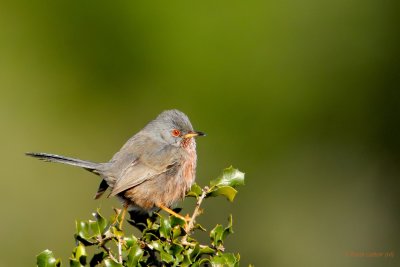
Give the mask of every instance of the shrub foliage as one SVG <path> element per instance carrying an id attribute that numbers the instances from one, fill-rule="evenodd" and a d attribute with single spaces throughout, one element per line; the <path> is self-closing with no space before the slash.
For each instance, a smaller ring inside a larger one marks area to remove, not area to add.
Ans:
<path id="1" fill-rule="evenodd" d="M 123 219 L 121 210 L 115 208 L 115 214 L 108 219 L 101 215 L 100 209 L 93 213 L 93 219 L 85 221 L 76 221 L 76 231 L 75 235 L 76 245 L 73 249 L 69 262 L 70 267 L 95 266 L 118 267 L 125 266 L 129 267 L 138 266 L 239 266 L 240 255 L 225 252 L 224 241 L 227 236 L 232 233 L 232 215 L 230 215 L 226 226 L 218 224 L 209 232 L 209 244 L 201 244 L 191 235 L 196 231 L 207 231 L 200 224 L 196 223 L 196 219 L 202 212 L 201 205 L 204 200 L 210 197 L 225 196 L 229 201 L 233 201 L 237 193 L 236 187 L 244 184 L 244 173 L 230 166 L 217 178 L 211 181 L 209 185 L 202 188 L 195 183 L 186 197 L 193 197 L 197 200 L 192 215 L 186 217 L 186 221 L 172 215 L 165 217 L 156 212 L 142 219 L 127 221 L 140 230 L 141 236 L 129 235 L 125 234 L 122 227 Z M 54 254 L 49 250 L 45 250 L 37 256 L 37 267 L 56 267 L 63 266 L 60 259 L 55 258 Z"/>

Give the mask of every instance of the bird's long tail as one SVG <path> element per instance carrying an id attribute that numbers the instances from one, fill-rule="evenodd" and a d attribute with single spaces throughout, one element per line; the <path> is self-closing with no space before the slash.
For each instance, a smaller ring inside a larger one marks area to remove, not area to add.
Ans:
<path id="1" fill-rule="evenodd" d="M 73 158 L 52 154 L 45 153 L 27 152 L 26 155 L 46 161 L 51 162 L 55 162 L 76 166 L 81 167 L 91 172 L 97 173 L 100 164 Z"/>

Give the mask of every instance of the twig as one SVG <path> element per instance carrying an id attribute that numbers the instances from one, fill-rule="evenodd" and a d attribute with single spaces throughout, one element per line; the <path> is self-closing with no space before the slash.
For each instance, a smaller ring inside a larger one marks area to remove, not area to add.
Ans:
<path id="1" fill-rule="evenodd" d="M 118 237 L 118 253 L 119 263 L 122 264 L 122 250 L 121 237 Z"/>
<path id="2" fill-rule="evenodd" d="M 185 226 L 186 235 L 182 238 L 182 243 L 188 243 L 187 240 L 188 235 L 189 235 L 192 230 L 193 229 L 196 217 L 201 214 L 202 211 L 201 211 L 200 207 L 206 195 L 209 190 L 209 189 L 207 186 L 202 189 L 202 193 L 198 199 L 197 198 L 196 206 L 188 224 L 186 228 Z"/>
<path id="3" fill-rule="evenodd" d="M 110 249 L 107 247 L 106 247 L 104 243 L 100 245 L 102 246 L 101 247 L 107 252 L 109 257 L 114 261 L 117 262 L 117 261 L 113 255 L 112 254 L 111 249 Z"/>
<path id="4" fill-rule="evenodd" d="M 190 247 L 195 247 L 196 245 L 195 243 L 191 243 L 185 240 L 182 240 L 181 243 L 183 245 L 192 246 Z M 206 248 L 209 246 L 205 245 L 199 244 L 199 247 L 202 248 Z"/>

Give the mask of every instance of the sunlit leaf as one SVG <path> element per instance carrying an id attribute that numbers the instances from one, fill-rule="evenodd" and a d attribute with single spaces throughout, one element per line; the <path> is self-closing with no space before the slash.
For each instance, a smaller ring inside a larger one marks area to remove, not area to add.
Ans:
<path id="1" fill-rule="evenodd" d="M 186 222 L 182 219 L 175 216 L 170 216 L 170 221 L 171 227 L 174 227 L 178 225 L 183 227 L 184 226 Z"/>
<path id="2" fill-rule="evenodd" d="M 164 251 L 160 251 L 160 256 L 162 261 L 167 263 L 171 263 L 174 262 L 174 257 L 168 253 Z"/>
<path id="3" fill-rule="evenodd" d="M 214 187 L 207 195 L 207 197 L 212 196 L 212 197 L 219 196 L 221 195 L 226 197 L 232 203 L 237 193 L 237 190 L 230 186 L 223 186 L 221 187 Z"/>
<path id="4" fill-rule="evenodd" d="M 196 198 L 200 196 L 202 194 L 202 190 L 200 186 L 195 183 L 194 183 L 191 188 L 190 191 L 185 195 L 191 197 L 196 197 Z"/>
<path id="5" fill-rule="evenodd" d="M 210 232 L 210 236 L 212 243 L 213 246 L 216 247 L 223 244 L 224 239 L 230 234 L 233 233 L 232 222 L 232 215 L 230 215 L 228 219 L 228 226 L 224 228 L 222 225 L 216 225 Z"/>
<path id="6" fill-rule="evenodd" d="M 226 253 L 226 254 L 219 255 L 214 257 L 210 259 L 211 266 L 216 267 L 223 267 L 227 266 L 232 267 L 238 266 L 239 262 L 239 260 L 235 255 L 230 253 Z"/>
<path id="7" fill-rule="evenodd" d="M 133 246 L 137 243 L 137 238 L 133 235 L 132 235 L 128 237 L 124 237 L 124 240 L 127 247 L 129 248 Z"/>
<path id="8" fill-rule="evenodd" d="M 174 240 L 182 235 L 182 231 L 180 226 L 175 226 L 172 230 L 172 239 Z"/>
<path id="9" fill-rule="evenodd" d="M 83 221 L 76 221 L 76 225 L 77 233 L 78 235 L 85 239 L 90 239 L 91 236 L 89 232 L 89 224 L 87 222 Z"/>
<path id="10" fill-rule="evenodd" d="M 37 266 L 40 267 L 56 267 L 61 266 L 61 264 L 54 256 L 51 250 L 46 250 L 37 255 Z M 60 265 L 57 265 L 58 264 Z"/>
<path id="11" fill-rule="evenodd" d="M 218 246 L 222 241 L 222 237 L 224 229 L 222 225 L 218 224 L 211 230 L 210 235 L 210 236 L 212 243 L 213 246 Z"/>
<path id="12" fill-rule="evenodd" d="M 70 261 L 70 265 L 77 266 L 82 266 L 86 265 L 87 255 L 85 247 L 83 244 L 79 243 L 77 247 L 76 246 L 74 250 Z"/>
<path id="13" fill-rule="evenodd" d="M 210 182 L 210 187 L 217 186 L 229 186 L 234 187 L 242 185 L 244 185 L 244 178 L 245 174 L 237 169 L 236 169 L 231 166 L 224 170 L 221 176 Z"/>
<path id="14" fill-rule="evenodd" d="M 144 253 L 143 249 L 141 249 L 139 245 L 137 243 L 133 245 L 132 246 L 129 251 L 126 264 L 129 267 L 133 267 L 138 266 L 138 264 L 142 257 Z"/>
<path id="15" fill-rule="evenodd" d="M 104 262 L 105 266 L 108 267 L 123 267 L 123 265 L 109 258 L 107 259 L 105 259 Z"/>
<path id="16" fill-rule="evenodd" d="M 171 226 L 169 218 L 162 218 L 161 216 L 160 221 L 160 229 L 159 227 L 160 236 L 165 238 L 169 238 L 170 236 L 171 230 Z"/>

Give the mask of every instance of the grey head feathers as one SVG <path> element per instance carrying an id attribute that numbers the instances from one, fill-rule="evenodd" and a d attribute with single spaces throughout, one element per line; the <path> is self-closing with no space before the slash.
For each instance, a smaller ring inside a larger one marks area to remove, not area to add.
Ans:
<path id="1" fill-rule="evenodd" d="M 172 137 L 171 132 L 176 129 L 180 131 L 182 135 L 186 134 L 193 131 L 193 128 L 188 117 L 182 112 L 178 110 L 174 109 L 172 110 L 168 110 L 164 111 L 155 119 L 146 125 L 141 132 L 146 133 L 151 132 L 155 138 L 159 140 L 174 146 L 179 146 L 181 139 L 180 137 Z"/>
<path id="2" fill-rule="evenodd" d="M 183 133 L 187 133 L 194 130 L 193 129 L 193 128 L 188 117 L 182 112 L 178 110 L 174 109 L 172 110 L 167 110 L 158 115 L 156 119 L 150 122 L 145 128 L 146 129 L 150 128 L 152 131 L 154 128 L 158 128 L 161 130 L 170 130 L 177 129 L 183 132 Z"/>

